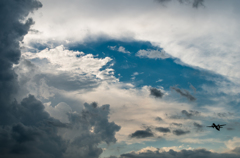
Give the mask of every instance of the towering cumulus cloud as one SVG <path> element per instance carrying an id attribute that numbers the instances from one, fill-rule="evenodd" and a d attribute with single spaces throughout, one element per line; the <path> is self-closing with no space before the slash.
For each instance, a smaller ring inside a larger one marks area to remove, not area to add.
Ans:
<path id="1" fill-rule="evenodd" d="M 109 109 L 109 105 L 104 105 L 98 108 L 96 103 L 92 104 L 85 104 L 85 109 L 80 113 L 68 113 L 70 123 L 65 124 L 51 117 L 44 109 L 44 105 L 32 95 L 30 95 L 19 103 L 14 99 L 19 89 L 19 86 L 17 76 L 13 70 L 13 65 L 18 63 L 21 55 L 20 48 L 20 43 L 28 32 L 33 22 L 32 18 L 26 19 L 29 13 L 41 7 L 42 5 L 38 0 L 1 0 L 0 3 L 0 84 L 0 158 L 36 158 L 34 157 L 42 158 L 81 157 L 96 158 L 102 153 L 102 149 L 98 148 L 98 144 L 104 141 L 105 143 L 116 142 L 115 136 L 115 132 L 121 128 L 113 122 L 108 122 Z M 65 133 L 70 133 L 73 135 L 68 135 Z"/>

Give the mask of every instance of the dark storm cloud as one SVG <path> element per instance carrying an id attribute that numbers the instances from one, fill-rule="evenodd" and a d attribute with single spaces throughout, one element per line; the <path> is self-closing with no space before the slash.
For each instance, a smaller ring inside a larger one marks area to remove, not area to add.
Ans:
<path id="1" fill-rule="evenodd" d="M 173 133 L 174 134 L 178 136 L 183 135 L 190 133 L 190 131 L 185 131 L 181 129 L 176 129 L 178 130 L 174 130 Z"/>
<path id="2" fill-rule="evenodd" d="M 160 150 L 155 151 L 151 151 L 149 150 L 145 152 L 139 152 L 141 153 L 134 152 L 123 154 L 118 158 L 239 158 L 240 154 L 239 155 L 240 151 L 237 147 L 236 149 L 232 150 L 232 153 L 220 153 L 212 152 L 208 150 L 204 149 L 186 150 L 176 151 L 172 150 L 172 149 L 166 152 L 167 151 L 161 152 L 158 151 Z"/>
<path id="3" fill-rule="evenodd" d="M 203 131 L 203 125 L 200 124 L 196 122 L 193 123 L 193 124 L 196 129 L 196 131 Z"/>
<path id="4" fill-rule="evenodd" d="M 204 0 L 177 0 L 181 3 L 192 4 L 193 9 L 194 8 L 197 8 L 201 6 L 204 6 L 203 2 L 204 4 Z M 164 3 L 169 2 L 172 0 L 154 0 L 160 3 Z"/>
<path id="5" fill-rule="evenodd" d="M 58 123 L 58 120 L 51 118 L 49 114 L 44 111 L 44 107 L 40 101 L 36 100 L 34 96 L 30 95 L 26 98 L 19 104 L 15 101 L 10 105 L 5 107 L 4 112 L 1 111 L 0 141 L 0 157 L 9 157 L 13 158 L 17 157 L 32 158 L 39 156 L 49 158 L 53 155 L 61 158 L 66 148 L 66 142 L 62 138 L 57 135 L 57 128 L 49 124 L 48 122 L 52 122 L 53 124 Z"/>
<path id="6" fill-rule="evenodd" d="M 157 98 L 162 98 L 164 94 L 165 93 L 163 93 L 159 90 L 153 87 L 151 87 L 150 90 L 150 95 L 151 95 Z"/>
<path id="7" fill-rule="evenodd" d="M 60 121 L 53 118 L 44 110 L 44 105 L 32 95 L 25 98 L 19 103 L 14 99 L 19 89 L 19 84 L 17 76 L 13 70 L 13 64 L 18 64 L 21 53 L 20 52 L 19 43 L 28 32 L 30 27 L 33 23 L 33 19 L 27 19 L 26 22 L 23 22 L 30 12 L 42 6 L 41 3 L 36 0 L 1 0 L 0 3 L 0 84 L 0 158 L 51 158 L 55 157 L 59 158 L 63 157 L 68 158 L 97 158 L 102 153 L 102 149 L 97 146 L 102 142 L 106 142 L 108 144 L 112 142 L 116 142 L 115 133 L 121 128 L 113 122 L 108 122 L 109 114 L 109 105 L 105 105 L 98 107 L 96 103 L 90 104 L 85 104 L 85 109 L 79 113 L 68 113 L 70 123 L 68 124 L 61 123 Z M 59 134 L 70 134 L 69 137 L 63 139 Z"/>
<path id="8" fill-rule="evenodd" d="M 189 112 L 185 110 L 182 110 L 181 113 L 186 116 L 186 117 L 190 119 L 191 118 L 194 116 L 199 116 L 200 114 L 200 112 L 191 110 Z"/>
<path id="9" fill-rule="evenodd" d="M 195 97 L 190 94 L 187 90 L 183 90 L 183 91 L 180 89 L 176 87 L 172 87 L 170 88 L 174 90 L 182 96 L 185 97 L 190 101 L 194 101 L 197 99 Z"/>
<path id="10" fill-rule="evenodd" d="M 170 131 L 170 129 L 168 128 L 160 127 L 156 127 L 155 129 L 160 132 L 165 133 L 169 133 Z"/>
<path id="11" fill-rule="evenodd" d="M 145 130 L 138 130 L 136 131 L 129 136 L 132 138 L 142 138 L 153 137 L 154 135 L 150 129 L 149 128 Z"/>

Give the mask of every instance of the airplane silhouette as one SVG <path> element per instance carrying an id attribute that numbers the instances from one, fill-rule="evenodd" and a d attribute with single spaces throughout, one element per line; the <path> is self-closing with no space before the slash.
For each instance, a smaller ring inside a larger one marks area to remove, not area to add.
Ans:
<path id="1" fill-rule="evenodd" d="M 213 126 L 208 126 L 206 127 L 210 127 L 214 128 L 215 126 L 216 130 L 220 131 L 220 128 L 224 128 L 221 126 L 225 126 L 227 124 L 219 125 L 220 124 L 216 125 L 214 122 L 212 125 Z"/>

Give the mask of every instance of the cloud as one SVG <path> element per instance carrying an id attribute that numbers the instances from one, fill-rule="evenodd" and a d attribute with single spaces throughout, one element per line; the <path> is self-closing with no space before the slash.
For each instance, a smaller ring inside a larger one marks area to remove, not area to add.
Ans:
<path id="1" fill-rule="evenodd" d="M 173 130 L 173 134 L 179 136 L 184 135 L 190 133 L 190 131 L 185 131 L 181 129 L 175 129 L 177 130 Z"/>
<path id="2" fill-rule="evenodd" d="M 117 50 L 117 46 L 108 46 L 108 48 L 114 51 L 122 52 L 123 53 L 130 54 L 130 52 L 126 50 L 123 46 L 119 46 Z"/>
<path id="3" fill-rule="evenodd" d="M 205 6 L 203 4 L 204 0 L 189 0 L 191 1 L 187 0 L 177 0 L 181 3 L 187 3 L 192 4 L 193 9 L 194 8 L 197 8 L 201 6 Z M 172 0 L 154 0 L 160 3 L 164 3 L 169 2 Z"/>
<path id="4" fill-rule="evenodd" d="M 28 32 L 30 27 L 33 23 L 32 19 L 25 19 L 30 12 L 43 6 L 39 1 L 33 0 L 28 0 L 10 1 L 5 0 L 0 1 L 1 11 L 0 18 L 2 22 L 0 26 L 1 31 L 0 38 L 0 157 L 23 158 L 31 158 L 40 157 L 49 158 L 56 157 L 60 158 L 64 157 L 66 158 L 83 157 L 96 158 L 102 153 L 102 149 L 97 146 L 103 142 L 109 143 L 116 142 L 115 133 L 121 128 L 113 122 L 108 122 L 109 114 L 109 105 L 104 105 L 100 107 L 96 106 L 96 103 L 84 105 L 84 110 L 79 112 L 66 110 L 69 122 L 64 123 L 52 117 L 45 110 L 45 106 L 31 94 L 26 97 L 19 102 L 15 99 L 22 90 L 21 87 L 28 82 L 35 73 L 40 71 L 37 66 L 26 60 L 22 60 L 25 65 L 17 70 L 22 71 L 28 71 L 23 75 L 18 77 L 13 69 L 13 64 L 18 64 L 21 55 L 20 50 L 20 45 L 24 36 Z M 65 51 L 63 56 L 57 59 L 51 53 L 48 62 L 59 68 L 58 71 L 69 71 L 73 65 L 63 68 L 60 62 L 64 62 L 64 57 L 74 55 Z M 94 65 L 88 65 L 90 71 L 94 72 L 102 61 Z M 45 70 L 51 70 L 52 67 Z M 54 73 L 54 71 L 49 72 Z"/>
<path id="5" fill-rule="evenodd" d="M 164 120 L 160 117 L 156 117 L 155 120 L 160 121 Z"/>
<path id="6" fill-rule="evenodd" d="M 160 132 L 165 133 L 169 133 L 170 131 L 170 129 L 168 128 L 160 127 L 156 127 L 155 129 Z"/>
<path id="7" fill-rule="evenodd" d="M 200 112 L 191 110 L 189 112 L 185 110 L 183 110 L 180 112 L 188 118 L 193 118 L 191 117 L 196 116 L 200 115 Z"/>
<path id="8" fill-rule="evenodd" d="M 164 94 L 165 93 L 161 92 L 162 91 L 158 89 L 153 87 L 150 87 L 150 95 L 151 95 L 157 98 L 162 98 Z"/>
<path id="9" fill-rule="evenodd" d="M 177 158 L 183 158 L 190 157 L 195 158 L 199 157 L 210 158 L 227 158 L 225 157 L 233 158 L 237 158 L 239 157 L 239 153 L 237 149 L 236 149 L 234 153 L 218 153 L 214 152 L 204 149 L 184 150 L 186 149 L 179 151 L 175 151 L 171 149 L 168 151 L 161 151 L 161 149 L 159 149 L 155 151 L 147 150 L 148 151 L 138 153 L 133 151 L 134 152 L 123 154 L 118 158 L 157 158 L 161 157 L 168 158 L 176 157 Z M 233 149 L 232 151 L 234 151 Z"/>
<path id="10" fill-rule="evenodd" d="M 202 131 L 203 129 L 203 125 L 200 124 L 196 122 L 193 123 L 194 127 L 198 128 L 195 130 L 197 131 Z"/>
<path id="11" fill-rule="evenodd" d="M 196 88 L 190 83 L 188 83 L 190 88 L 194 91 L 195 94 L 196 92 Z"/>
<path id="12" fill-rule="evenodd" d="M 131 53 L 129 51 L 125 50 L 126 49 L 122 46 L 121 45 L 118 49 L 119 52 L 126 53 Z"/>
<path id="13" fill-rule="evenodd" d="M 130 137 L 133 138 L 141 138 L 154 137 L 154 135 L 150 129 L 149 128 L 145 130 L 138 130 L 131 134 Z"/>
<path id="14" fill-rule="evenodd" d="M 182 123 L 171 123 L 172 125 L 179 126 L 181 127 L 182 125 Z"/>
<path id="15" fill-rule="evenodd" d="M 221 113 L 217 113 L 217 116 L 223 118 L 227 118 L 225 117 L 236 115 L 234 113 L 230 112 L 223 112 Z"/>
<path id="16" fill-rule="evenodd" d="M 0 140 L 0 148 L 1 150 L 0 155 L 8 157 L 25 157 L 27 158 L 38 156 L 50 158 L 53 154 L 58 157 L 62 157 L 63 153 L 66 149 L 66 143 L 57 133 L 57 128 L 54 124 L 59 124 L 58 120 L 51 118 L 49 114 L 44 111 L 44 107 L 40 101 L 36 100 L 34 96 L 30 95 L 27 98 L 23 99 L 21 103 L 19 104 L 15 102 L 7 106 L 5 110 L 1 109 L 1 113 Z M 53 124 L 49 124 L 50 121 Z"/>
<path id="17" fill-rule="evenodd" d="M 240 2 L 236 0 L 226 2 L 224 1 L 204 1 L 205 8 L 194 9 L 175 3 L 168 4 L 168 7 L 162 7 L 151 1 L 133 0 L 126 5 L 123 1 L 114 1 L 108 0 L 108 6 L 100 2 L 86 1 L 73 1 L 69 2 L 52 0 L 53 1 L 42 0 L 45 9 L 37 14 L 33 15 L 36 22 L 32 29 L 39 30 L 42 35 L 28 34 L 24 39 L 24 43 L 29 46 L 32 43 L 38 43 L 42 44 L 54 41 L 60 42 L 61 41 L 80 42 L 97 41 L 101 37 L 106 37 L 112 39 L 149 41 L 158 47 L 162 48 L 174 58 L 178 58 L 182 64 L 186 64 L 197 68 L 209 70 L 212 72 L 217 73 L 226 77 L 230 80 L 238 83 L 240 74 L 237 68 L 239 63 L 239 57 L 238 53 L 239 47 L 239 25 L 238 18 L 240 13 L 236 11 Z M 200 6 L 201 1 L 196 1 L 195 6 Z M 226 9 L 226 14 L 221 11 Z M 104 9 L 107 12 L 99 12 Z M 203 29 L 202 25 L 206 26 Z M 57 6 L 54 4 L 58 2 Z M 220 28 L 217 26 L 224 26 Z M 98 6 L 97 10 L 95 6 Z"/>
<path id="18" fill-rule="evenodd" d="M 182 91 L 182 90 L 176 87 L 172 87 L 170 88 L 174 90 L 182 96 L 185 97 L 190 101 L 194 101 L 197 99 L 195 97 L 190 94 L 187 90 Z"/>
<path id="19" fill-rule="evenodd" d="M 227 147 L 229 149 L 234 150 L 235 148 L 240 146 L 240 138 L 238 137 L 233 137 L 233 138 L 229 140 L 224 142 L 224 143 Z"/>
<path id="20" fill-rule="evenodd" d="M 90 103 L 92 104 L 85 103 L 84 108 L 80 113 L 74 112 L 69 112 L 68 115 L 69 121 L 71 125 L 71 128 L 60 129 L 60 135 L 62 135 L 64 139 L 70 141 L 67 148 L 65 154 L 64 152 L 65 157 L 73 158 L 82 157 L 86 157 L 93 158 L 98 157 L 103 151 L 98 145 L 103 142 L 108 144 L 116 142 L 115 133 L 120 130 L 121 127 L 117 125 L 113 122 L 109 122 L 108 118 L 110 111 L 110 106 L 106 104 L 107 105 L 98 106 L 96 102 Z"/>
<path id="21" fill-rule="evenodd" d="M 156 50 L 139 50 L 136 54 L 136 56 L 143 58 L 147 58 L 158 59 L 165 59 L 171 57 L 163 50 L 160 51 Z"/>

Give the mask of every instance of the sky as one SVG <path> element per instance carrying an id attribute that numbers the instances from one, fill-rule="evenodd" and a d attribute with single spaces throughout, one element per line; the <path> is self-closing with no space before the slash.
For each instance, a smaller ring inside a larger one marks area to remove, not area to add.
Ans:
<path id="1" fill-rule="evenodd" d="M 31 0 L 0 0 L 0 7 L 0 118 L 0 157 L 5 158 L 136 158 L 197 158 L 201 157 L 212 158 L 236 158 L 240 156 L 240 112 L 239 108 L 240 104 L 240 57 L 239 53 L 240 41 L 239 0 L 130 0 Z M 210 127 L 212 123 L 219 124 L 227 124 L 219 131 Z"/>

